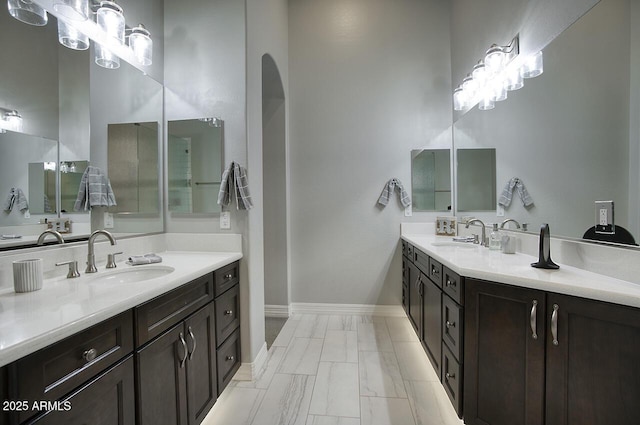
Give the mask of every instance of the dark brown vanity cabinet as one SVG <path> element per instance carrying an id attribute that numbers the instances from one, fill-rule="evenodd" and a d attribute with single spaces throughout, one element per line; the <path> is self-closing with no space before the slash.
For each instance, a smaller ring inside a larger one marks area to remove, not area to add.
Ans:
<path id="1" fill-rule="evenodd" d="M 585 425 L 636 425 L 640 423 L 640 410 L 637 405 L 640 398 L 640 310 L 608 303 L 471 279 L 466 279 L 465 310 L 466 315 L 464 405 L 465 423 L 472 425 Z"/>
<path id="2" fill-rule="evenodd" d="M 138 425 L 185 424 L 199 424 L 217 399 L 217 379 L 215 349 L 214 305 L 210 303 L 167 331 L 136 352 L 139 416 Z"/>
<path id="3" fill-rule="evenodd" d="M 215 294 L 216 324 L 217 358 L 218 369 L 217 384 L 218 394 L 221 394 L 241 365 L 240 358 L 241 354 L 240 347 L 240 297 L 238 281 L 238 262 L 216 272 Z"/>

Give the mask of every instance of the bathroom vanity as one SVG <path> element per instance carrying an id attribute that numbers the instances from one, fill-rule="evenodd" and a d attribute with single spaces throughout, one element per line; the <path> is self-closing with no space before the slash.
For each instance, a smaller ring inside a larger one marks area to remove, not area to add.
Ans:
<path id="1" fill-rule="evenodd" d="M 563 265 L 560 270 L 539 270 L 529 266 L 537 258 L 523 254 L 507 255 L 477 246 L 451 243 L 451 238 L 403 235 L 403 294 L 408 314 L 442 383 L 458 414 L 468 425 L 544 424 L 551 425 L 578 424 L 640 424 L 640 413 L 636 406 L 640 396 L 640 363 L 636 360 L 640 347 L 640 286 L 635 284 Z M 438 281 L 444 282 L 441 293 L 427 289 Z M 439 320 L 440 330 L 426 323 Z M 442 337 L 440 358 L 436 346 Z"/>
<path id="2" fill-rule="evenodd" d="M 163 264 L 175 269 L 171 274 L 138 282 L 108 283 L 87 275 L 77 279 L 56 279 L 45 283 L 43 290 L 28 294 L 4 294 L 2 304 L 23 308 L 28 304 L 42 313 L 39 318 L 19 312 L 0 311 L 0 316 L 19 322 L 20 317 L 30 322 L 15 326 L 15 335 L 2 335 L 8 343 L 0 351 L 0 397 L 3 401 L 0 424 L 110 423 L 127 424 L 197 424 L 201 422 L 240 366 L 239 253 L 193 253 L 165 252 Z M 135 266 L 139 271 L 146 266 Z"/>

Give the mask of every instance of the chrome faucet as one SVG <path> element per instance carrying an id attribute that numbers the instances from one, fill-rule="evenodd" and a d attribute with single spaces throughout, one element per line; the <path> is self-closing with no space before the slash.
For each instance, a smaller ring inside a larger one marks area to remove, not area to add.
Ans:
<path id="1" fill-rule="evenodd" d="M 112 234 L 105 230 L 95 230 L 90 236 L 88 240 L 88 246 L 87 267 L 85 273 L 96 273 L 97 269 L 95 265 L 95 260 L 94 247 L 95 239 L 101 234 L 106 236 L 112 245 L 116 245 L 116 241 Z"/>
<path id="2" fill-rule="evenodd" d="M 509 218 L 507 219 L 506 219 L 501 223 L 500 228 L 503 229 L 509 222 L 513 222 L 516 226 L 517 229 L 520 229 L 521 227 L 519 223 L 519 222 L 514 219 Z"/>
<path id="3" fill-rule="evenodd" d="M 45 238 L 50 234 L 54 236 L 60 244 L 64 244 L 65 242 L 62 235 L 57 231 L 49 229 L 41 233 L 37 241 L 37 245 L 43 245 L 44 243 Z"/>
<path id="4" fill-rule="evenodd" d="M 480 245 L 486 247 L 488 246 L 486 239 L 486 227 L 484 223 L 479 219 L 472 219 L 468 221 L 467 220 L 465 227 L 465 228 L 469 228 L 470 224 L 476 223 L 480 223 L 482 225 L 482 229 Z"/>

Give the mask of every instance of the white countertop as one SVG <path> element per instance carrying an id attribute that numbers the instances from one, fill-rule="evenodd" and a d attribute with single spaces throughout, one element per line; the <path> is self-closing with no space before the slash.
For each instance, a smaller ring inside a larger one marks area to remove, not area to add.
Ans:
<path id="1" fill-rule="evenodd" d="M 444 236 L 403 234 L 402 238 L 455 272 L 462 276 L 570 295 L 635 307 L 640 307 L 640 285 L 635 283 L 609 277 L 566 265 L 560 264 L 560 270 L 546 270 L 531 267 L 531 263 L 537 262 L 539 258 L 521 253 L 511 254 L 504 254 L 500 251 L 493 251 L 477 245 L 471 247 L 464 243 L 459 243 L 466 246 L 434 246 L 434 242 L 451 242 L 453 238 Z M 553 260 L 553 251 L 550 256 Z"/>
<path id="2" fill-rule="evenodd" d="M 102 269 L 97 273 L 89 275 L 82 273 L 82 277 L 71 279 L 62 277 L 45 280 L 41 290 L 28 293 L 15 293 L 13 289 L 0 292 L 0 367 L 38 350 L 180 286 L 194 279 L 240 259 L 243 255 L 238 252 L 190 252 L 169 251 L 157 253 L 164 259 L 162 263 L 149 266 L 156 266 L 160 265 L 174 267 L 174 271 L 168 275 L 135 283 L 109 284 L 89 281 L 109 272 Z M 128 266 L 123 262 L 118 264 L 117 270 L 128 268 L 140 269 L 148 266 Z"/>

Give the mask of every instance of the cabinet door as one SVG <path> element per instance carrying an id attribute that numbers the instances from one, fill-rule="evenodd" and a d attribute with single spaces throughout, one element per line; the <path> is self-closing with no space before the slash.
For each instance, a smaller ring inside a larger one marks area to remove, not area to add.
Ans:
<path id="1" fill-rule="evenodd" d="M 422 280 L 427 278 L 422 277 L 418 268 L 412 263 L 408 264 L 410 269 L 409 274 L 410 279 L 409 284 L 409 315 L 410 321 L 418 335 L 419 339 L 422 339 L 422 299 L 421 292 Z"/>
<path id="2" fill-rule="evenodd" d="M 127 359 L 103 373 L 78 389 L 57 404 L 57 409 L 35 419 L 28 424 L 46 425 L 51 424 L 79 425 L 88 424 L 111 425 L 135 425 L 134 366 L 131 354 Z"/>
<path id="3" fill-rule="evenodd" d="M 139 418 L 138 425 L 187 425 L 187 400 L 185 370 L 187 353 L 183 322 L 181 322 L 136 353 L 137 367 L 138 409 Z"/>
<path id="4" fill-rule="evenodd" d="M 463 406 L 465 423 L 469 425 L 542 425 L 544 417 L 544 369 L 545 341 L 544 322 L 545 292 L 475 280 L 467 278 L 465 292 L 465 320 Z"/>
<path id="5" fill-rule="evenodd" d="M 439 377 L 440 376 L 441 368 L 442 342 L 442 291 L 434 283 L 426 278 L 423 282 L 423 336 L 422 340 L 428 355 Z"/>
<path id="6" fill-rule="evenodd" d="M 214 304 L 210 303 L 185 321 L 187 343 L 189 352 L 186 364 L 189 425 L 200 424 L 215 402 L 217 398 L 216 353 Z"/>
<path id="7" fill-rule="evenodd" d="M 640 398 L 640 310 L 632 308 L 567 296 L 549 294 L 547 301 L 547 387 L 546 391 L 547 425 L 610 425 L 640 425 L 640 409 L 638 405 Z M 557 332 L 552 332 L 553 325 L 557 325 Z M 553 319 L 553 310 L 558 307 Z"/>

